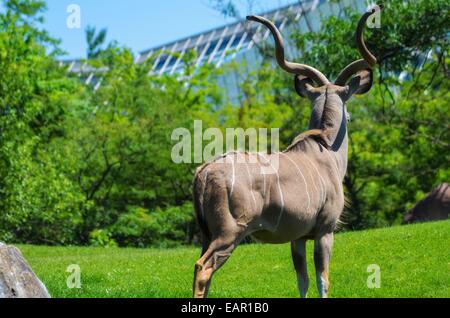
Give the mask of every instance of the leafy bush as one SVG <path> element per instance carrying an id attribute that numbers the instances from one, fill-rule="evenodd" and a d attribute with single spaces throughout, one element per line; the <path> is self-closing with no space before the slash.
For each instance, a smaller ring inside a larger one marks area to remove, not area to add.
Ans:
<path id="1" fill-rule="evenodd" d="M 90 233 L 89 242 L 91 246 L 98 247 L 117 247 L 117 243 L 111 238 L 111 234 L 109 231 L 102 229 L 98 230 L 95 230 Z"/>
<path id="2" fill-rule="evenodd" d="M 128 213 L 121 215 L 116 223 L 109 230 L 112 238 L 121 246 L 128 246 L 143 247 L 148 246 L 173 247 L 185 243 L 190 231 L 192 231 L 193 217 L 192 205 L 188 202 L 179 207 L 170 207 L 163 210 L 159 209 L 153 212 L 140 208 L 131 208 Z"/>

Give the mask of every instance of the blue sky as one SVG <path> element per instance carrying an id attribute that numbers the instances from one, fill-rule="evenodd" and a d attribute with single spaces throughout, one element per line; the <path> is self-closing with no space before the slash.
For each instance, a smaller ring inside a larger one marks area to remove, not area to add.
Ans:
<path id="1" fill-rule="evenodd" d="M 95 26 L 99 29 L 104 27 L 108 29 L 108 41 L 115 40 L 137 52 L 220 26 L 234 21 L 230 19 L 226 19 L 208 5 L 209 0 L 47 0 L 48 10 L 45 15 L 45 28 L 50 31 L 51 35 L 62 40 L 61 48 L 68 52 L 66 59 L 85 57 L 86 47 L 84 29 L 89 25 Z M 238 0 L 243 15 L 251 13 L 258 13 L 291 3 L 296 0 L 249 0 L 253 5 L 249 11 L 248 0 Z M 67 19 L 70 15 L 67 11 L 69 4 L 77 4 L 81 10 L 81 29 L 71 29 L 67 27 Z"/>

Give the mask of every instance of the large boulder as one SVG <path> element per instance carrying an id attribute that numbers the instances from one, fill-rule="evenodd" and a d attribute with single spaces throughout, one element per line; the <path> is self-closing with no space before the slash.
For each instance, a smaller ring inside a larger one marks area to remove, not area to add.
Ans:
<path id="1" fill-rule="evenodd" d="M 408 224 L 418 222 L 436 221 L 441 220 L 445 220 L 449 218 L 450 210 L 450 184 L 444 183 L 437 187 L 430 193 L 421 201 L 416 204 L 413 209 L 409 213 L 405 215 L 403 224 Z"/>
<path id="2" fill-rule="evenodd" d="M 31 268 L 23 257 L 20 251 L 15 247 L 6 245 L 0 242 L 0 298 L 51 298 L 46 288 L 33 272 Z"/>

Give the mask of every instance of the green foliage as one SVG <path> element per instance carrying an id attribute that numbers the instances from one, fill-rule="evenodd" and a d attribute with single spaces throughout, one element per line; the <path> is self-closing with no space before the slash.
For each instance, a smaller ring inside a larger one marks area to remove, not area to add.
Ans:
<path id="1" fill-rule="evenodd" d="M 147 210 L 149 215 L 158 214 L 158 210 L 171 212 L 174 206 L 181 206 L 192 199 L 190 187 L 194 166 L 173 164 L 171 156 L 172 143 L 171 138 L 172 131 L 179 127 L 192 127 L 194 118 L 202 118 L 213 126 L 218 125 L 206 110 L 210 106 L 205 102 L 217 99 L 217 86 L 209 80 L 213 71 L 209 69 L 202 70 L 197 74 L 189 74 L 193 68 L 186 67 L 184 78 L 190 79 L 182 86 L 176 78 L 170 76 L 159 78 L 148 76 L 150 65 L 134 65 L 134 59 L 129 50 L 120 48 L 109 48 L 97 62 L 111 70 L 104 74 L 103 86 L 95 93 L 91 95 L 91 104 L 96 106 L 91 109 L 91 113 L 78 119 L 77 129 L 68 137 L 69 147 L 77 158 L 78 168 L 73 174 L 84 194 L 87 201 L 92 203 L 91 208 L 85 211 L 82 233 L 83 240 L 95 229 L 109 227 L 117 222 L 118 243 L 140 246 L 151 243 L 160 244 L 161 237 L 148 237 L 154 234 L 152 229 L 140 239 L 124 230 L 123 223 L 136 216 L 135 211 Z M 182 242 L 191 240 L 194 233 L 185 232 L 183 237 L 177 233 L 172 234 Z M 184 58 L 187 64 L 193 63 L 195 55 L 187 54 Z M 192 222 L 194 216 L 191 209 L 188 222 Z M 177 228 L 176 218 L 172 227 L 166 222 L 170 229 Z M 136 242 L 132 243 L 130 237 L 136 238 Z M 168 235 L 167 240 L 175 241 Z M 158 235 L 163 231 L 157 230 Z"/>
<path id="2" fill-rule="evenodd" d="M 144 246 L 172 247 L 185 243 L 187 233 L 192 230 L 192 204 L 186 203 L 179 207 L 170 207 L 164 210 L 159 209 L 151 213 L 145 209 L 139 208 L 131 209 L 127 214 L 122 214 L 110 230 L 111 237 L 122 246 L 146 247 Z"/>
<path id="3" fill-rule="evenodd" d="M 111 234 L 107 230 L 99 229 L 100 230 L 95 230 L 90 233 L 89 240 L 90 245 L 94 247 L 117 247 L 117 243 L 111 238 Z"/>
<path id="4" fill-rule="evenodd" d="M 64 123 L 73 98 L 72 96 L 78 84 L 64 77 L 64 71 L 58 67 L 52 56 L 47 54 L 44 45 L 51 45 L 57 42 L 48 37 L 46 32 L 35 28 L 34 24 L 40 21 L 39 15 L 45 7 L 43 1 L 4 1 L 6 11 L 0 15 L 0 72 L 2 76 L 0 88 L 0 212 L 0 240 L 47 243 L 48 244 L 66 244 L 75 242 L 76 227 L 81 221 L 79 210 L 83 201 L 73 183 L 60 169 L 65 165 L 62 152 L 52 152 L 50 145 L 55 138 L 64 134 Z"/>
<path id="5" fill-rule="evenodd" d="M 58 245 L 67 244 L 91 244 L 97 246 L 173 246 L 198 242 L 198 235 L 191 204 L 191 183 L 196 166 L 192 164 L 174 164 L 171 157 L 173 129 L 182 127 L 193 131 L 194 120 L 202 120 L 204 130 L 211 127 L 270 128 L 280 128 L 282 148 L 287 146 L 296 135 L 307 129 L 310 112 L 309 102 L 294 94 L 292 78 L 274 66 L 273 47 L 260 47 L 265 59 L 253 66 L 231 61 L 220 69 L 208 64 L 196 68 L 196 52 L 185 52 L 182 59 L 185 66 L 182 74 L 158 76 L 150 74 L 151 60 L 136 66 L 132 52 L 116 43 L 101 47 L 107 32 L 96 33 L 94 28 L 88 29 L 91 63 L 103 85 L 97 90 L 84 86 L 76 75 L 69 75 L 56 59 L 61 53 L 56 40 L 40 27 L 45 6 L 43 1 L 3 0 L 4 10 L 0 18 L 0 241 Z M 347 194 L 351 202 L 344 219 L 347 229 L 359 229 L 398 224 L 406 211 L 435 185 L 450 179 L 449 134 L 448 12 L 445 1 L 413 1 L 407 6 L 403 0 L 388 2 L 382 21 L 382 29 L 367 32 L 367 42 L 380 59 L 373 90 L 365 96 L 353 99 L 349 106 L 352 113 L 349 172 L 345 182 Z M 360 13 L 344 9 L 339 14 L 324 21 L 320 33 L 292 33 L 291 43 L 303 51 L 301 62 L 311 64 L 333 78 L 347 64 L 359 57 L 352 38 Z M 239 94 L 235 100 L 217 84 L 226 72 L 235 72 Z M 233 1 L 213 1 L 217 8 L 230 15 L 239 16 Z"/>
<path id="6" fill-rule="evenodd" d="M 214 9 L 219 12 L 225 17 L 230 17 L 234 18 L 238 16 L 239 15 L 239 11 L 236 6 L 236 2 L 235 4 L 233 0 L 209 0 L 210 6 Z"/>
<path id="7" fill-rule="evenodd" d="M 430 1 L 386 1 L 385 8 L 381 13 L 381 29 L 367 29 L 365 36 L 369 48 L 376 56 L 379 64 L 377 69 L 381 70 L 381 74 L 390 77 L 403 71 L 409 66 L 417 63 L 423 54 L 433 49 L 448 47 L 449 18 L 448 7 L 448 1 L 444 0 Z M 320 32 L 294 32 L 291 39 L 302 53 L 301 59 L 303 63 L 313 65 L 333 80 L 343 68 L 351 62 L 360 58 L 356 45 L 355 36 L 356 27 L 362 13 L 348 7 L 340 10 L 339 14 L 323 20 Z"/>
<path id="8" fill-rule="evenodd" d="M 96 28 L 91 26 L 88 26 L 85 31 L 86 35 L 86 40 L 88 45 L 87 54 L 87 58 L 92 59 L 94 59 L 98 57 L 102 51 L 101 47 L 104 43 L 106 39 L 107 31 L 106 29 L 103 29 L 98 32 L 98 35 L 96 32 Z"/>

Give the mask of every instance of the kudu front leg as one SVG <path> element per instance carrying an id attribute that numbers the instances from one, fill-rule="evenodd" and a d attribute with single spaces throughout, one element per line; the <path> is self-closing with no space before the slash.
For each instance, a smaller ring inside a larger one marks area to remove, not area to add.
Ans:
<path id="1" fill-rule="evenodd" d="M 329 273 L 329 265 L 332 252 L 334 236 L 333 233 L 329 233 L 320 237 L 315 240 L 314 257 L 315 266 L 316 270 L 316 278 L 318 291 L 321 298 L 328 298 L 329 288 L 330 290 Z"/>
<path id="2" fill-rule="evenodd" d="M 297 276 L 297 283 L 301 298 L 307 298 L 307 295 L 309 287 L 309 281 L 307 269 L 306 246 L 307 240 L 301 239 L 291 243 L 291 247 L 292 257 Z"/>

